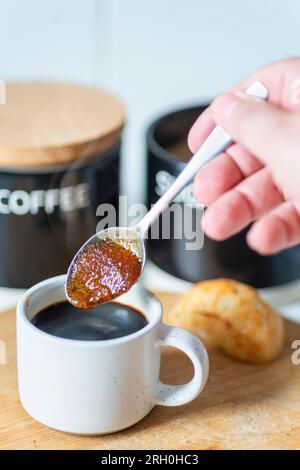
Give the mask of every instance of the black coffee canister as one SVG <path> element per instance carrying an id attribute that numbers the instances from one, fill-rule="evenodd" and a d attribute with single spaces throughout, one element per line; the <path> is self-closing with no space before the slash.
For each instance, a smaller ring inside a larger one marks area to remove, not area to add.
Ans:
<path id="1" fill-rule="evenodd" d="M 148 254 L 150 259 L 163 270 L 175 276 L 190 282 L 221 277 L 228 277 L 251 284 L 258 288 L 273 287 L 286 284 L 296 280 L 300 279 L 300 246 L 284 251 L 278 255 L 270 256 L 261 256 L 249 248 L 246 242 L 246 230 L 223 242 L 217 242 L 205 237 L 203 248 L 196 251 L 186 249 L 187 241 L 184 236 L 178 240 L 174 235 L 179 228 L 175 226 L 176 222 L 171 217 L 170 239 L 148 239 Z M 206 108 L 206 104 L 169 113 L 154 121 L 147 130 L 148 180 L 148 207 L 155 203 L 159 197 L 167 188 L 184 167 L 191 155 L 186 143 L 189 129 L 196 119 Z M 200 216 L 199 210 L 195 207 L 191 209 L 193 218 Z M 184 218 L 182 224 L 191 223 Z M 162 224 L 162 218 L 158 223 Z"/>
<path id="2" fill-rule="evenodd" d="M 121 133 L 124 121 L 124 111 L 122 103 L 116 98 L 98 89 L 70 84 L 40 83 L 8 83 L 6 91 L 6 105 L 0 106 L 0 287 L 27 288 L 35 283 L 52 276 L 65 273 L 72 258 L 83 242 L 93 234 L 100 219 L 96 212 L 100 204 L 107 203 L 117 208 L 119 192 L 119 164 Z"/>

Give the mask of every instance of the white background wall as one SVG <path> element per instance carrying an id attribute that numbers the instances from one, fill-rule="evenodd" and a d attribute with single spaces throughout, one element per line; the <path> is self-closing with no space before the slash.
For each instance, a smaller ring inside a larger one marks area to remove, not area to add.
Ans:
<path id="1" fill-rule="evenodd" d="M 144 150 L 144 130 L 147 123 L 158 114 L 172 108 L 205 99 L 225 89 L 261 64 L 283 57 L 300 54 L 300 0 L 256 0 L 240 2 L 235 0 L 27 0 L 0 0 L 0 79 L 38 79 L 72 80 L 104 86 L 120 95 L 127 103 L 128 121 L 124 150 L 125 164 L 124 180 L 126 181 L 129 167 L 136 172 L 128 190 L 132 198 L 139 199 L 143 188 Z"/>

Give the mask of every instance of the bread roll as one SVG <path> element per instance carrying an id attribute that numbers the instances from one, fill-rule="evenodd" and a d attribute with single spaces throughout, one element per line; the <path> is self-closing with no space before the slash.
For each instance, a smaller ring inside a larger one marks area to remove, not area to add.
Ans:
<path id="1" fill-rule="evenodd" d="M 187 329 L 220 348 L 230 355 L 241 360 L 254 363 L 266 363 L 276 358 L 283 348 L 285 335 L 284 322 L 272 309 L 267 303 L 262 300 L 255 289 L 239 282 L 227 279 L 218 279 L 198 283 L 186 293 L 182 297 L 177 305 L 170 311 L 168 319 L 170 324 Z"/>

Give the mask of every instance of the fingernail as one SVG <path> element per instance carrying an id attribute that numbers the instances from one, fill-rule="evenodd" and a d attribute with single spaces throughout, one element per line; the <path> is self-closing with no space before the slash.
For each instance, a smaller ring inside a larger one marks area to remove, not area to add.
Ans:
<path id="1" fill-rule="evenodd" d="M 219 96 L 214 102 L 212 108 L 213 112 L 218 114 L 218 116 L 221 116 L 226 119 L 229 119 L 232 115 L 234 111 L 237 106 L 241 101 L 241 99 L 237 96 L 233 94 L 230 93 Z"/>

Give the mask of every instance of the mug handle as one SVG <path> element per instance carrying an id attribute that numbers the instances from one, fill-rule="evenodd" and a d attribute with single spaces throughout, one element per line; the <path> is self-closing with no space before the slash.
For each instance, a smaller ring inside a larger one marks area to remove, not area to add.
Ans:
<path id="1" fill-rule="evenodd" d="M 193 364 L 194 368 L 194 376 L 188 383 L 180 385 L 168 385 L 158 381 L 156 392 L 154 398 L 155 404 L 166 406 L 177 406 L 185 404 L 191 401 L 199 395 L 203 389 L 207 381 L 209 370 L 209 361 L 207 352 L 202 342 L 197 337 L 182 329 L 168 326 L 162 323 L 159 331 L 158 346 L 169 346 L 174 347 L 182 351 L 189 357 Z"/>

